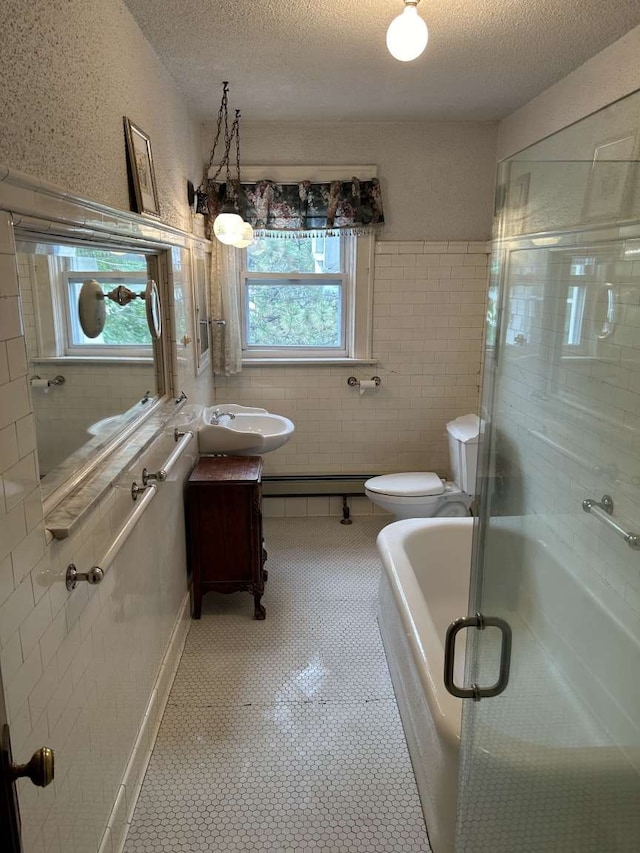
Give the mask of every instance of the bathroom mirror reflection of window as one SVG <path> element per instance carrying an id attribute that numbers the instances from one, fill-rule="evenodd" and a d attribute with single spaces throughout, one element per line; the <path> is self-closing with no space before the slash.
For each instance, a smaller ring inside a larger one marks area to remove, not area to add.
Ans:
<path id="1" fill-rule="evenodd" d="M 210 362 L 209 278 L 208 272 L 209 266 L 207 257 L 202 250 L 195 247 L 192 251 L 192 268 L 194 291 L 194 326 L 196 333 L 196 373 L 201 373 Z"/>
<path id="2" fill-rule="evenodd" d="M 45 242 L 31 235 L 16 234 L 18 270 L 37 443 L 40 478 L 45 501 L 71 476 L 75 474 L 120 433 L 151 408 L 150 402 L 164 390 L 158 377 L 162 375 L 161 342 L 153 339 L 148 326 L 145 300 L 137 297 L 124 306 L 108 298 L 104 299 L 105 322 L 101 331 L 91 338 L 85 334 L 80 321 L 78 300 L 85 281 L 93 279 L 105 295 L 121 285 L 136 294 L 144 295 L 148 280 L 157 277 L 156 257 L 134 249 L 116 250 L 99 246 Z M 65 384 L 47 385 L 45 380 L 64 375 Z"/>

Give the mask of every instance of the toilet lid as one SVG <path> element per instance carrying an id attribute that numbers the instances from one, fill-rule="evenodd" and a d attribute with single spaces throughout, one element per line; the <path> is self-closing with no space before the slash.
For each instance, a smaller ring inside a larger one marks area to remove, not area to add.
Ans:
<path id="1" fill-rule="evenodd" d="M 443 494 L 445 488 L 442 480 L 433 472 L 406 472 L 379 476 L 365 482 L 365 488 L 375 493 L 411 497 Z"/>

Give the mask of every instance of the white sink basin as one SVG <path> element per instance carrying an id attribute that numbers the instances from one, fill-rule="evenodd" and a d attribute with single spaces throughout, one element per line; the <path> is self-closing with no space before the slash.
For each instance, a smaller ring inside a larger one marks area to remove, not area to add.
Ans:
<path id="1" fill-rule="evenodd" d="M 288 441 L 295 429 L 293 422 L 286 417 L 268 412 L 264 409 L 245 407 L 235 404 L 227 404 L 205 409 L 203 420 L 198 433 L 200 453 L 222 453 L 238 455 L 263 455 L 280 447 Z M 211 423 L 211 419 L 217 419 L 219 423 Z"/>

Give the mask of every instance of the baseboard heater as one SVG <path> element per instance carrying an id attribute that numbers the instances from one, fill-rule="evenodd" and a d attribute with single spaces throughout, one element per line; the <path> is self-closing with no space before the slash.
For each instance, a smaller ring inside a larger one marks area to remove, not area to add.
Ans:
<path id="1" fill-rule="evenodd" d="M 362 474 L 297 475 L 267 475 L 262 478 L 262 498 L 320 497 L 327 496 L 342 498 L 342 524 L 352 524 L 348 499 L 352 497 L 360 497 L 365 495 L 364 486 L 365 481 L 378 475 L 374 473 Z"/>

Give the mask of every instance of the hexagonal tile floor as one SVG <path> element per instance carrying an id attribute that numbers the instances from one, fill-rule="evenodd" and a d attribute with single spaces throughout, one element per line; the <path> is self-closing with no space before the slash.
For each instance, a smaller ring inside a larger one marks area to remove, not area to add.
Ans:
<path id="1" fill-rule="evenodd" d="M 374 538 L 382 523 L 378 518 L 357 518 L 352 526 L 341 526 L 335 518 L 266 519 L 265 524 L 270 573 L 264 600 L 268 617 L 263 623 L 252 620 L 252 599 L 247 595 L 205 596 L 201 621 L 193 622 L 128 835 L 125 853 L 211 853 L 215 851 L 338 851 L 348 853 L 426 853 L 430 851 L 417 791 L 375 618 L 379 566 Z"/>

